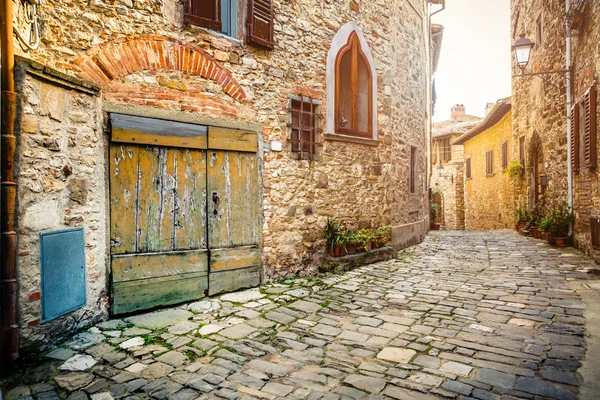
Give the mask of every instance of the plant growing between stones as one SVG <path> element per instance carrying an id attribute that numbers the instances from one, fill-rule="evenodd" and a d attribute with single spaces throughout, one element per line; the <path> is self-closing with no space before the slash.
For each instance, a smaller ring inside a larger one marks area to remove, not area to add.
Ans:
<path id="1" fill-rule="evenodd" d="M 509 164 L 506 170 L 509 178 L 512 181 L 522 177 L 524 173 L 524 168 L 520 161 L 516 160 L 512 160 Z"/>

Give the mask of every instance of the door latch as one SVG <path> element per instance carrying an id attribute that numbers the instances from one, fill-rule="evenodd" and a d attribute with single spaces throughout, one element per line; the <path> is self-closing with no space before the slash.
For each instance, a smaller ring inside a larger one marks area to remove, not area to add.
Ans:
<path id="1" fill-rule="evenodd" d="M 219 197 L 217 193 L 218 192 L 212 192 L 212 199 L 214 206 L 213 214 L 216 216 L 218 215 L 218 211 L 217 208 L 219 201 Z"/>

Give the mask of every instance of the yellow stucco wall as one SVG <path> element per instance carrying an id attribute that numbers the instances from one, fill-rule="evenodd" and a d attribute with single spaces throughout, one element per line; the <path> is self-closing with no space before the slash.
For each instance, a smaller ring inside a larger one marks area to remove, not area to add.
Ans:
<path id="1" fill-rule="evenodd" d="M 470 230 L 480 230 L 514 228 L 514 201 L 513 184 L 509 179 L 507 173 L 502 168 L 502 144 L 506 141 L 508 145 L 508 164 L 512 160 L 518 158 L 512 136 L 512 112 L 509 111 L 497 124 L 464 143 L 464 159 L 471 158 L 472 178 L 467 179 L 465 174 L 465 229 Z M 493 170 L 492 174 L 486 174 L 486 154 L 488 150 L 493 150 Z M 466 165 L 464 169 L 466 175 Z"/>

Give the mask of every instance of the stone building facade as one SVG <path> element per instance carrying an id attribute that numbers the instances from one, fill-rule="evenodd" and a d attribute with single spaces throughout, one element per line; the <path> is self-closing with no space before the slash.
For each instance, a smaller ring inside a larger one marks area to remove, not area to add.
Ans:
<path id="1" fill-rule="evenodd" d="M 465 230 L 487 230 L 512 228 L 514 224 L 514 185 L 507 176 L 506 169 L 511 160 L 518 159 L 516 154 L 509 150 L 513 148 L 511 105 L 509 101 L 501 101 L 494 106 L 480 123 L 454 141 L 454 145 L 463 147 L 465 163 L 464 200 Z"/>
<path id="2" fill-rule="evenodd" d="M 433 194 L 433 201 L 437 204 L 439 212 L 437 218 L 443 229 L 452 230 L 465 230 L 464 197 L 464 165 L 463 146 L 453 144 L 455 140 L 478 124 L 481 118 L 466 114 L 465 106 L 458 104 L 451 109 L 451 120 L 435 123 L 432 132 L 432 154 L 431 165 L 432 171 L 431 186 Z M 443 172 L 440 177 L 439 171 L 439 165 L 443 166 Z"/>
<path id="3" fill-rule="evenodd" d="M 572 93 L 574 107 L 570 110 L 572 131 L 568 127 L 567 81 L 564 73 L 548 74 L 542 80 L 538 77 L 514 78 L 512 90 L 514 151 L 518 151 L 519 140 L 524 140 L 526 175 L 515 205 L 533 208 L 536 204 L 546 211 L 552 206 L 569 200 L 568 166 L 571 162 L 573 191 L 572 198 L 573 209 L 576 218 L 573 237 L 575 245 L 600 261 L 600 232 L 597 223 L 600 213 L 600 197 L 598 193 L 598 170 L 595 162 L 585 157 L 597 158 L 598 112 L 598 92 L 595 88 L 598 77 L 600 64 L 600 54 L 597 44 L 600 37 L 600 6 L 597 1 L 571 1 L 574 8 L 567 15 L 577 14 L 576 21 L 582 21 L 575 29 L 568 29 L 571 45 Z M 513 42 L 523 33 L 535 43 L 526 72 L 560 71 L 565 69 L 567 56 L 566 48 L 565 17 L 565 1 L 511 0 Z M 541 188 L 539 176 L 546 173 L 548 182 L 547 187 Z M 569 135 L 572 143 L 572 158 L 568 157 Z M 514 62 L 513 74 L 521 73 Z M 586 139 L 593 139 L 586 144 Z"/>
<path id="4" fill-rule="evenodd" d="M 29 51 L 15 37 L 15 47 L 21 57 L 18 63 L 17 89 L 20 96 L 16 130 L 18 134 L 18 268 L 20 331 L 23 347 L 53 339 L 109 315 L 113 298 L 111 279 L 111 250 L 117 244 L 111 233 L 111 206 L 115 203 L 108 176 L 118 170 L 111 166 L 114 114 L 177 122 L 189 129 L 198 125 L 212 129 L 247 133 L 255 140 L 259 189 L 255 199 L 259 207 L 260 280 L 314 273 L 325 251 L 324 227 L 328 217 L 342 218 L 349 229 L 391 224 L 393 245 L 399 248 L 420 242 L 428 227 L 428 150 L 431 107 L 431 54 L 428 20 L 429 2 L 420 0 L 373 2 L 304 0 L 272 3 L 272 47 L 249 43 L 246 20 L 251 16 L 245 0 L 232 3 L 238 11 L 224 33 L 191 24 L 183 1 L 116 1 L 68 2 L 45 1 L 38 8 L 41 40 L 38 48 Z M 42 321 L 43 298 L 40 268 L 40 234 L 71 228 L 83 228 L 85 237 L 86 305 L 51 321 Z M 361 99 L 371 104 L 363 129 L 369 135 L 340 134 L 336 120 L 336 63 L 348 49 L 359 49 L 365 68 L 372 73 Z M 315 116 L 313 149 L 299 151 L 294 140 L 294 102 L 310 98 Z M 17 28 L 27 37 L 24 2 L 14 1 Z"/>

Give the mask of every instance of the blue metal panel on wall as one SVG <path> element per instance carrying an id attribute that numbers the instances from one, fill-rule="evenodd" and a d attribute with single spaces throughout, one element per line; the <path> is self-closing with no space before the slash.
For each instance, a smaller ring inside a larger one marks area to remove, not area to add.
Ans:
<path id="1" fill-rule="evenodd" d="M 42 322 L 46 322 L 86 305 L 86 278 L 85 245 L 83 228 L 72 229 L 45 233 L 40 233 L 40 250 L 41 278 Z"/>

